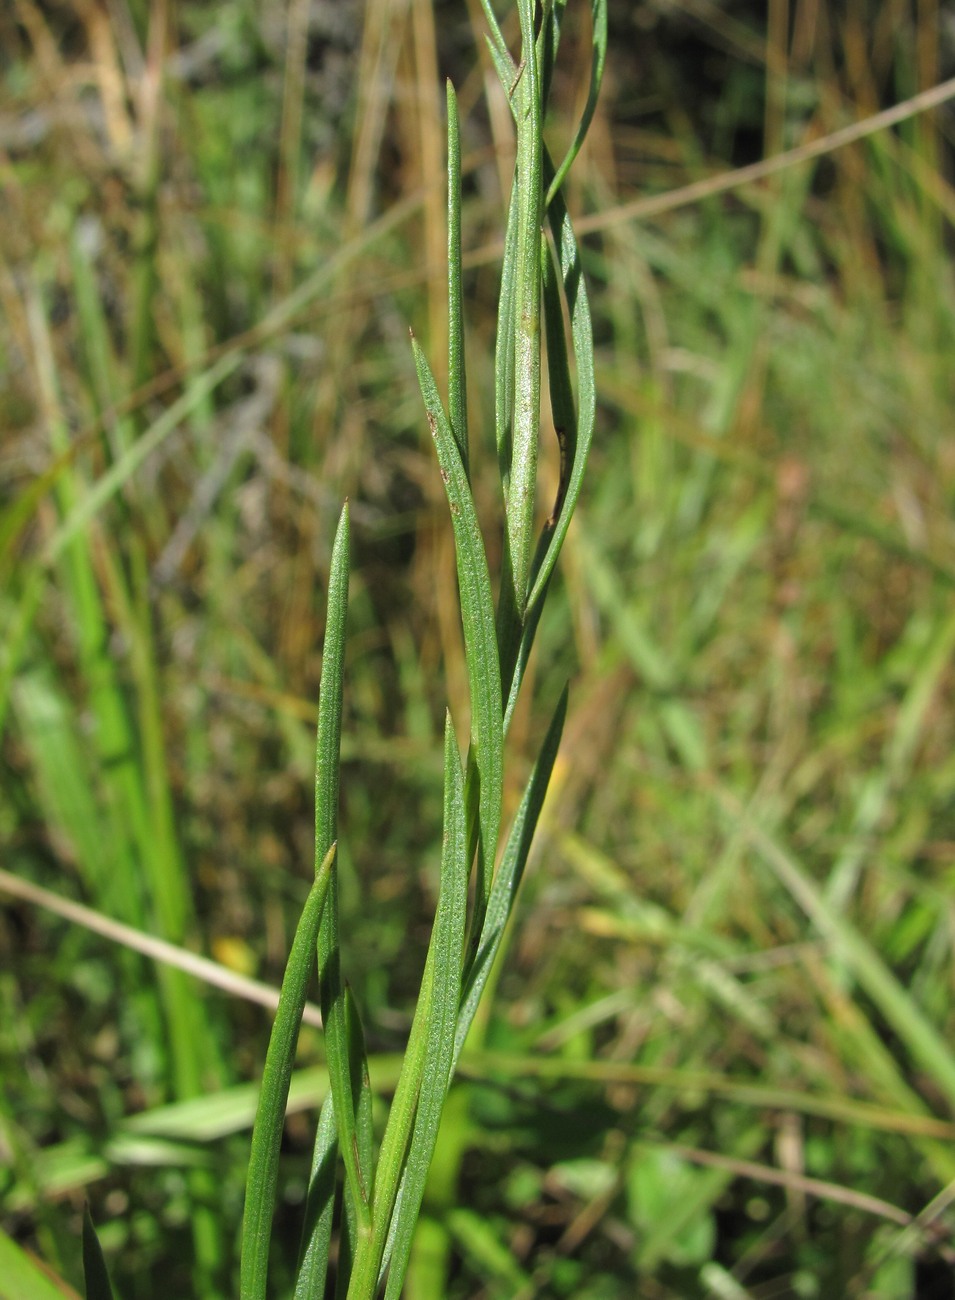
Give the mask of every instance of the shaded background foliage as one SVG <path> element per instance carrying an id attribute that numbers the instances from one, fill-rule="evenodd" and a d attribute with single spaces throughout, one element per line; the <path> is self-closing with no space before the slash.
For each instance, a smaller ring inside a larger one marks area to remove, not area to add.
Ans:
<path id="1" fill-rule="evenodd" d="M 483 1041 L 449 1114 L 423 1231 L 456 1296 L 949 1295 L 953 1244 L 948 1051 L 914 1057 L 905 1027 L 771 863 L 788 852 L 835 918 L 879 954 L 907 997 L 951 1041 L 953 911 L 953 449 L 952 112 L 945 107 L 773 179 L 638 221 L 613 219 L 617 206 L 792 147 L 930 87 L 955 70 L 952 15 L 946 6 L 778 0 L 770 4 L 613 4 L 607 91 L 569 191 L 593 288 L 601 413 L 591 475 L 532 671 L 542 702 L 575 678 L 562 764 Z M 458 84 L 464 133 L 472 426 L 489 461 L 498 244 L 510 164 L 510 126 L 479 48 L 479 6 L 391 0 L 331 4 L 13 4 L 1 11 L 0 615 L 4 623 L 0 820 L 5 869 L 275 981 L 310 876 L 312 737 L 329 549 L 341 497 L 351 497 L 354 547 L 342 795 L 344 965 L 365 1009 L 372 1053 L 401 1051 L 435 902 L 443 699 L 465 698 L 450 539 L 407 346 L 407 327 L 442 355 L 444 261 L 442 79 Z M 257 1077 L 268 1027 L 257 1009 L 159 981 L 154 967 L 20 903 L 0 919 L 3 1226 L 76 1280 L 80 1211 L 88 1188 L 124 1296 L 193 1290 L 197 1206 L 212 1225 L 204 1294 L 227 1294 L 248 1137 L 196 1126 L 174 1152 L 122 1143 L 124 1116 Z M 48 562 L 56 527 L 183 393 L 189 413 L 73 543 Z M 295 1242 L 312 1121 L 290 1118 L 282 1230 Z M 557 103 L 578 95 L 587 33 L 585 15 L 559 62 Z M 170 1045 L 169 1009 L 203 1032 L 191 1084 Z M 500 559 L 499 508 L 478 464 L 475 489 L 493 568 Z M 199 388 L 224 349 L 237 365 L 211 392 Z M 556 446 L 544 444 L 542 500 L 556 484 Z M 516 719 L 514 754 L 536 751 L 526 718 Z M 302 1065 L 321 1062 L 321 1037 L 304 1035 Z M 29 489 L 72 446 L 44 494 Z"/>

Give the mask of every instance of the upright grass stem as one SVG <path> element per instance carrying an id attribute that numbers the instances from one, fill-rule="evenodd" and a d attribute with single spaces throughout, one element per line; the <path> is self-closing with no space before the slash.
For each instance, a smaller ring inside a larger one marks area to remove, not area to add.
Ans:
<path id="1" fill-rule="evenodd" d="M 412 1026 L 377 1160 L 374 1156 L 370 1082 L 359 1012 L 341 971 L 339 897 L 335 870 L 349 565 L 349 511 L 342 509 L 332 553 L 319 703 L 315 792 L 315 877 L 292 946 L 266 1062 L 253 1136 L 243 1226 L 240 1287 L 241 1300 L 265 1300 L 271 1235 L 284 1113 L 313 956 L 317 952 L 330 1093 L 318 1124 L 302 1247 L 295 1283 L 295 1300 L 319 1300 L 325 1294 L 334 1221 L 340 1223 L 336 1294 L 351 1300 L 398 1300 L 403 1288 L 447 1092 L 514 905 L 560 743 L 568 696 L 561 695 L 495 871 L 502 828 L 505 731 L 515 707 L 548 586 L 578 496 L 593 429 L 593 361 L 589 311 L 575 238 L 559 191 L 592 116 L 606 49 L 604 0 L 592 0 L 594 47 L 590 93 L 568 157 L 555 170 L 543 145 L 542 123 L 567 0 L 544 3 L 540 33 L 535 32 L 533 0 L 517 0 L 522 54 L 513 60 L 488 0 L 482 0 L 489 23 L 491 52 L 515 116 L 518 155 L 508 213 L 495 362 L 495 429 L 503 505 L 503 566 L 496 612 L 484 538 L 472 494 L 465 363 L 461 226 L 460 142 L 455 91 L 448 86 L 448 235 L 449 383 L 446 409 L 424 353 L 412 335 L 412 352 L 448 504 L 455 547 L 470 700 L 470 742 L 465 766 L 449 713 L 445 727 L 443 836 L 437 909 Z M 536 535 L 536 498 L 540 429 L 542 315 L 561 464 L 558 496 L 540 534 Z M 564 316 L 568 318 L 578 394 L 573 390 Z M 556 264 L 541 227 L 548 209 L 557 260 Z M 339 1192 L 334 1167 L 339 1156 L 345 1173 Z"/>
<path id="2" fill-rule="evenodd" d="M 450 717 L 446 726 L 444 833 L 438 906 L 413 1024 L 374 1173 L 368 1136 L 356 1119 L 365 1051 L 349 1014 L 339 966 L 337 893 L 333 874 L 318 938 L 331 1093 L 345 1178 L 346 1244 L 339 1253 L 340 1284 L 350 1300 L 372 1300 L 384 1284 L 386 1300 L 396 1300 L 401 1293 L 447 1090 L 513 907 L 557 752 L 566 709 L 566 691 L 559 702 L 495 875 L 501 826 L 505 727 L 513 711 L 549 581 L 579 493 L 593 428 L 593 359 L 589 314 L 577 247 L 559 189 L 585 134 L 600 81 L 605 45 L 605 5 L 596 0 L 591 91 L 572 147 L 558 172 L 547 158 L 542 138 L 545 86 L 548 90 L 566 3 L 547 4 L 542 37 L 535 33 L 532 0 L 517 0 L 522 46 L 520 61 L 512 60 L 487 0 L 491 50 L 515 115 L 517 159 L 506 234 L 496 364 L 496 438 L 504 506 L 504 567 L 496 616 L 486 550 L 472 494 L 467 411 L 461 254 L 460 148 L 456 96 L 448 86 L 448 204 L 449 378 L 447 411 L 422 349 L 412 335 L 412 349 L 454 535 L 471 708 L 470 748 L 465 776 Z M 324 852 L 336 832 L 348 517 L 343 514 L 333 556 L 321 690 L 316 795 L 316 853 Z M 319 1294 L 328 1263 L 331 1185 L 327 1170 L 335 1149 L 328 1117 L 323 1117 L 316 1146 L 310 1233 L 296 1295 Z M 562 469 L 557 499 L 540 537 L 535 540 L 536 491 L 540 425 L 542 308 L 550 360 L 551 404 L 557 420 Z M 541 229 L 547 199 L 557 254 L 556 267 Z M 580 394 L 575 397 L 564 325 L 568 315 Z M 467 916 L 468 877 L 473 864 L 477 875 L 472 914 Z"/>

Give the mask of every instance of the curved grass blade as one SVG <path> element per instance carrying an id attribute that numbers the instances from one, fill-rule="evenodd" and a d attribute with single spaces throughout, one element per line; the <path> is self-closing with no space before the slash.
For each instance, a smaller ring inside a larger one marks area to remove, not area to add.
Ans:
<path id="1" fill-rule="evenodd" d="M 82 1237 L 83 1265 L 86 1296 L 86 1300 L 113 1300 L 113 1292 L 107 1268 L 100 1243 L 87 1205 L 84 1210 Z"/>
<path id="2" fill-rule="evenodd" d="M 463 775 L 452 723 L 447 715 L 445 739 L 444 830 L 439 897 L 430 948 L 433 975 L 423 1012 L 426 1020 L 424 1063 L 416 1116 L 395 1216 L 389 1237 L 392 1246 L 385 1300 L 398 1300 L 404 1281 L 429 1169 L 435 1149 L 443 1106 L 450 1084 L 462 975 L 461 971 L 467 911 L 468 868 Z"/>
<path id="3" fill-rule="evenodd" d="M 324 855 L 337 836 L 345 636 L 349 574 L 349 514 L 347 501 L 341 514 L 332 551 L 320 690 L 316 756 L 315 837 L 317 859 Z M 338 1127 L 338 1137 L 350 1192 L 363 1230 L 371 1220 L 357 1155 L 355 1112 L 350 1080 L 349 1039 L 340 963 L 338 886 L 337 873 L 333 873 L 318 935 L 318 963 L 328 1068 Z"/>
<path id="4" fill-rule="evenodd" d="M 557 192 L 550 206 L 548 216 L 557 249 L 564 295 L 570 318 L 572 343 L 577 375 L 577 420 L 567 422 L 566 480 L 554 523 L 545 532 L 549 537 L 544 558 L 536 574 L 527 604 L 530 609 L 541 600 L 557 560 L 579 497 L 593 436 L 596 410 L 593 334 L 589 304 L 578 247 L 571 222 L 561 195 Z M 565 364 L 564 377 L 557 380 L 565 391 L 557 397 L 560 409 L 572 409 L 573 399 Z M 555 346 L 560 347 L 555 331 Z M 558 355 L 557 372 L 561 369 Z M 558 337 L 563 338 L 563 326 Z M 549 158 L 544 163 L 549 168 Z"/>
<path id="5" fill-rule="evenodd" d="M 325 1290 L 337 1185 L 336 1172 L 338 1149 L 336 1123 L 333 1098 L 328 1096 L 321 1109 L 317 1130 L 306 1207 L 301 1249 L 293 1300 L 322 1300 Z"/>
<path id="6" fill-rule="evenodd" d="M 460 137 L 456 94 L 450 79 L 447 84 L 448 152 L 448 233 L 449 345 L 449 417 L 465 473 L 469 473 L 466 367 L 462 294 L 461 209 L 461 164 Z"/>
<path id="7" fill-rule="evenodd" d="M 278 1163 L 289 1088 L 309 980 L 313 969 L 318 929 L 334 871 L 335 844 L 331 845 L 311 886 L 292 944 L 266 1058 L 251 1145 L 241 1243 L 240 1300 L 263 1300 L 266 1294 L 269 1251 L 278 1175 Z"/>
<path id="8" fill-rule="evenodd" d="M 467 478 L 428 363 L 416 340 L 411 336 L 418 377 L 452 517 L 471 703 L 471 736 L 479 782 L 479 811 L 480 841 L 478 875 L 478 902 L 481 913 L 489 892 L 500 828 L 503 778 L 503 717 L 501 681 L 490 580 L 483 540 Z"/>
<path id="9" fill-rule="evenodd" d="M 560 698 L 512 825 L 500 864 L 494 880 L 476 952 L 465 973 L 463 993 L 456 1029 L 452 1069 L 456 1066 L 502 939 L 505 927 L 512 911 L 557 755 L 566 715 L 568 693 L 565 687 Z"/>
<path id="10" fill-rule="evenodd" d="M 550 183 L 545 200 L 545 208 L 550 206 L 560 189 L 582 146 L 592 121 L 598 99 L 603 76 L 607 49 L 607 0 L 592 0 L 592 55 L 591 74 L 588 96 L 574 139 Z M 555 17 L 557 8 L 555 4 Z"/>

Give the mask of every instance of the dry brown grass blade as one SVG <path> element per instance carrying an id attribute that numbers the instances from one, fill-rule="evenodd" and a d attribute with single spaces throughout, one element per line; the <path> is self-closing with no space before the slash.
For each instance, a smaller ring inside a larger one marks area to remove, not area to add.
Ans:
<path id="1" fill-rule="evenodd" d="M 782 1170 L 763 1164 L 677 1144 L 668 1144 L 666 1149 L 684 1160 L 703 1166 L 727 1170 L 737 1177 L 782 1187 L 790 1191 L 794 1191 L 850 1206 L 864 1213 L 885 1219 L 905 1227 L 914 1224 L 913 1216 L 895 1205 L 864 1192 L 788 1170 Z"/>
<path id="2" fill-rule="evenodd" d="M 220 964 L 117 921 L 83 905 L 76 903 L 0 869 L 0 891 L 44 909 L 105 938 L 160 963 L 180 970 L 207 984 L 231 995 L 257 1004 L 274 1011 L 278 1004 L 279 992 L 278 988 L 239 974 Z M 321 1011 L 313 1004 L 307 1002 L 303 1018 L 304 1022 L 318 1028 L 322 1027 Z"/>
<path id="3" fill-rule="evenodd" d="M 637 199 L 579 220 L 574 224 L 579 235 L 594 232 L 625 222 L 656 216 L 768 178 L 799 164 L 819 158 L 940 106 L 955 98 L 955 77 L 896 105 L 808 143 L 756 163 L 719 174 L 664 193 Z"/>

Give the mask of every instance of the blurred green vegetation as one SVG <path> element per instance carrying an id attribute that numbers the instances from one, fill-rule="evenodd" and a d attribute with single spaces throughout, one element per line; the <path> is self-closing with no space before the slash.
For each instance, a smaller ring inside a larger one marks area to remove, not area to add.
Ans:
<path id="1" fill-rule="evenodd" d="M 619 207 L 810 141 L 937 84 L 955 64 L 951 13 L 935 3 L 624 4 L 613 9 L 608 87 L 567 198 L 584 231 L 597 334 L 600 420 L 590 476 L 530 669 L 543 702 L 573 678 L 562 757 L 495 995 L 449 1104 L 407 1294 L 414 1297 L 943 1297 L 953 1295 L 955 799 L 955 301 L 951 107 L 942 107 L 768 178 L 636 221 Z M 439 847 L 442 708 L 466 697 L 449 527 L 419 405 L 406 328 L 444 355 L 444 75 L 457 82 L 463 123 L 474 482 L 494 568 L 502 545 L 493 496 L 492 363 L 499 250 L 513 142 L 484 48 L 479 6 L 417 0 L 198 4 L 14 0 L 0 11 L 0 305 L 0 836 L 4 870 L 275 983 L 311 876 L 313 731 L 330 545 L 342 497 L 351 498 L 354 547 L 342 784 L 343 965 L 363 1004 L 375 1087 L 393 1088 L 433 914 Z M 82 1209 L 88 1196 L 121 1295 L 232 1295 L 248 1134 L 268 1031 L 266 1014 L 8 898 L 0 916 L 0 1199 L 3 1231 L 78 1284 Z M 279 1235 L 295 1250 L 323 1060 L 320 1033 L 305 1029 L 288 1133 Z M 576 93 L 587 32 L 561 50 L 566 96 Z M 519 766 L 540 740 L 518 716 L 509 739 Z M 556 486 L 557 445 L 545 443 L 543 500 Z"/>

